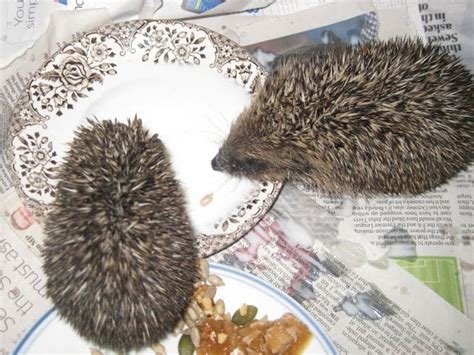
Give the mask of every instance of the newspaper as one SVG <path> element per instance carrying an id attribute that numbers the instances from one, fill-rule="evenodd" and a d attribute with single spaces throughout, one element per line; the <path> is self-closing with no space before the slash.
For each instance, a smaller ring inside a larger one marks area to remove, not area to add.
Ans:
<path id="1" fill-rule="evenodd" d="M 17 55 L 33 45 L 50 24 L 49 15 L 54 12 L 63 11 L 77 11 L 86 9 L 107 8 L 107 13 L 115 20 L 138 17 L 149 17 L 159 8 L 161 4 L 152 0 L 111 1 L 103 0 L 61 0 L 55 1 L 33 0 L 27 1 L 4 1 L 0 2 L 0 35 L 1 39 L 0 44 L 0 50 L 1 54 L 0 63 L 0 67 L 5 66 L 13 60 Z"/>
<path id="2" fill-rule="evenodd" d="M 423 24 L 423 28 L 428 42 L 439 45 L 451 53 L 461 57 L 470 69 L 474 71 L 474 26 L 473 22 L 474 6 L 472 1 L 451 1 L 447 2 L 443 0 L 433 0 L 429 1 L 420 1 L 419 8 Z"/>
<path id="3" fill-rule="evenodd" d="M 99 0 L 39 0 L 19 1 L 5 0 L 0 2 L 0 67 L 4 67 L 14 59 L 17 55 L 33 45 L 50 24 L 49 15 L 55 12 L 74 11 L 103 8 L 116 21 L 140 18 L 149 18 L 155 15 L 160 18 L 186 19 L 190 17 L 219 15 L 263 8 L 268 6 L 275 0 L 250 0 L 225 2 L 221 0 L 195 0 L 175 1 L 149 0 L 133 0 L 121 1 Z M 70 28 L 76 31 L 81 30 L 81 24 L 77 26 L 60 26 Z M 52 24 L 55 18 L 50 18 Z M 90 23 L 86 19 L 85 24 Z"/>
<path id="4" fill-rule="evenodd" d="M 363 203 L 354 202 L 353 212 L 352 216 L 345 218 L 341 227 L 348 231 L 354 231 L 364 236 L 366 241 L 383 248 L 391 258 L 395 258 L 399 264 L 441 295 L 447 301 L 461 312 L 472 318 L 474 309 L 474 296 L 472 284 L 473 279 L 474 253 L 473 241 L 474 231 L 473 213 L 474 209 L 473 193 L 474 181 L 473 176 L 474 168 L 472 165 L 469 170 L 460 174 L 448 184 L 437 189 L 436 191 L 412 198 L 375 198 Z"/>
<path id="5" fill-rule="evenodd" d="M 419 282 L 390 260 L 379 260 L 374 253 L 367 252 L 363 246 L 353 241 L 342 227 L 344 219 L 335 216 L 293 187 L 286 185 L 272 209 L 252 232 L 233 246 L 210 259 L 254 274 L 270 282 L 295 298 L 305 306 L 328 333 L 340 353 L 374 353 L 378 354 L 397 353 L 445 353 L 461 349 L 472 351 L 471 336 L 473 330 L 471 321 L 449 306 L 429 289 L 421 286 Z M 428 307 L 436 311 L 436 317 L 426 311 Z M 442 318 L 447 322 L 438 322 Z"/>
<path id="6" fill-rule="evenodd" d="M 472 246 L 473 227 L 472 169 L 433 193 L 412 199 L 400 198 L 361 200 L 340 199 L 332 200 L 307 191 L 303 193 L 290 186 L 285 187 L 275 206 L 251 233 L 227 250 L 214 256 L 212 260 L 235 266 L 257 275 L 282 289 L 304 305 L 326 330 L 341 353 L 429 353 L 472 352 L 472 322 L 461 313 L 472 316 L 474 269 Z M 118 20 L 148 16 L 172 18 L 184 18 L 224 34 L 244 46 L 269 70 L 275 59 L 321 43 L 346 42 L 353 44 L 373 39 L 382 39 L 397 35 L 421 35 L 428 30 L 421 15 L 443 10 L 446 19 L 460 35 L 459 23 L 465 19 L 458 10 L 452 19 L 450 7 L 434 0 L 421 3 L 409 0 L 345 1 L 312 1 L 280 0 L 269 6 L 266 1 L 247 2 L 241 7 L 235 5 L 233 9 L 222 7 L 190 14 L 172 2 L 144 1 L 141 8 L 132 1 L 125 7 L 124 2 L 102 3 L 108 9 L 99 9 L 99 0 L 87 10 L 54 12 L 26 42 L 32 48 L 25 51 L 25 45 L 15 51 L 16 59 L 1 70 L 0 89 L 0 151 L 3 155 L 10 114 L 17 98 L 32 72 L 62 44 L 72 39 L 75 32 L 80 32 Z M 0 353 L 10 353 L 23 334 L 51 305 L 45 296 L 45 278 L 41 268 L 40 255 L 43 237 L 41 229 L 14 190 L 3 159 L 0 161 Z M 459 36 L 464 52 L 473 42 L 468 40 L 469 32 Z M 402 268 L 408 270 L 434 289 L 437 293 L 426 287 Z M 429 264 L 428 272 L 416 271 L 422 263 Z M 238 14 L 222 15 L 257 8 L 263 9 Z M 425 277 L 434 273 L 440 277 L 434 281 Z M 221 16 L 208 17 L 212 10 Z"/>

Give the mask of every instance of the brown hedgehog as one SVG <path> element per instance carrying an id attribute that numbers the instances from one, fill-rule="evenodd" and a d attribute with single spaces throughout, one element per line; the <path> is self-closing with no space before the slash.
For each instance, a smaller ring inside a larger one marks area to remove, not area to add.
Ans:
<path id="1" fill-rule="evenodd" d="M 292 181 L 329 194 L 369 195 L 380 194 L 417 194 L 434 189 L 467 167 L 471 161 L 474 142 L 474 89 L 471 74 L 458 59 L 433 46 L 425 45 L 419 40 L 397 38 L 384 42 L 371 42 L 355 48 L 348 46 L 327 48 L 301 60 L 294 56 L 281 62 L 270 75 L 247 109 L 238 118 L 212 163 L 213 169 L 260 180 Z"/>
<path id="2" fill-rule="evenodd" d="M 47 292 L 59 314 L 68 321 L 80 335 L 99 346 L 123 352 L 155 344 L 174 328 L 183 317 L 191 299 L 198 276 L 197 257 L 192 228 L 187 216 L 183 194 L 172 172 L 170 162 L 163 144 L 156 135 L 150 136 L 138 119 L 126 124 L 109 121 L 89 121 L 90 126 L 80 128 L 58 173 L 57 195 L 46 222 L 46 237 L 44 249 L 44 270 L 47 276 Z"/>

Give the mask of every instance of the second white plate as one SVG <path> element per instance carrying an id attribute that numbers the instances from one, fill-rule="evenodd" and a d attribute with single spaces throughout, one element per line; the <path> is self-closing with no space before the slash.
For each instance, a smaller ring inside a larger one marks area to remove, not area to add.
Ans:
<path id="1" fill-rule="evenodd" d="M 321 327 L 301 305 L 287 295 L 258 278 L 230 267 L 217 264 L 210 264 L 210 272 L 218 275 L 224 280 L 225 286 L 219 287 L 216 297 L 224 300 L 227 309 L 231 312 L 239 308 L 243 303 L 255 305 L 258 309 L 258 319 L 267 314 L 270 320 L 278 318 L 286 312 L 290 312 L 307 325 L 312 333 L 313 337 L 305 350 L 303 354 L 337 354 L 336 349 L 327 335 Z M 94 345 L 88 343 L 78 336 L 68 324 L 59 318 L 54 310 L 50 310 L 29 330 L 16 347 L 13 354 L 85 354 L 90 355 L 90 348 L 94 348 Z M 168 354 L 177 354 L 178 342 L 178 337 L 169 337 L 163 342 Z M 154 354 L 148 349 L 139 352 L 138 354 Z"/>

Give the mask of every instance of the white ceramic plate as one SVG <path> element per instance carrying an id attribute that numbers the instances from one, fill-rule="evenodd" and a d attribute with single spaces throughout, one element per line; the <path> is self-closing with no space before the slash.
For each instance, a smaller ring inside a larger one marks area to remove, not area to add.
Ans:
<path id="1" fill-rule="evenodd" d="M 242 303 L 252 304 L 258 307 L 258 319 L 267 314 L 270 320 L 278 318 L 286 312 L 290 312 L 307 325 L 313 336 L 303 354 L 337 354 L 337 351 L 327 335 L 318 324 L 304 308 L 287 295 L 258 278 L 230 267 L 217 264 L 210 264 L 210 272 L 218 275 L 224 280 L 225 286 L 219 287 L 215 299 L 223 299 L 227 310 L 232 311 L 238 309 Z M 94 346 L 81 339 L 70 326 L 59 318 L 54 310 L 50 310 L 26 333 L 13 352 L 13 354 L 67 354 L 72 353 L 90 355 L 90 348 Z M 177 354 L 178 337 L 170 337 L 163 342 L 168 354 Z M 154 354 L 149 350 L 143 350 L 138 354 Z"/>
<path id="2" fill-rule="evenodd" d="M 207 29 L 179 22 L 148 20 L 138 20 L 104 27 L 86 34 L 62 48 L 43 64 L 27 85 L 14 110 L 7 151 L 13 180 L 20 195 L 41 223 L 54 197 L 56 182 L 54 172 L 60 163 L 75 130 L 90 117 L 123 121 L 136 115 L 142 119 L 145 127 L 162 139 L 170 153 L 174 169 L 185 190 L 190 216 L 198 235 L 198 245 L 202 256 L 210 255 L 232 244 L 246 233 L 269 209 L 282 186 L 278 183 L 259 183 L 230 177 L 212 170 L 210 162 L 226 135 L 233 121 L 249 102 L 251 96 L 264 80 L 264 71 L 245 50 L 226 38 Z"/>

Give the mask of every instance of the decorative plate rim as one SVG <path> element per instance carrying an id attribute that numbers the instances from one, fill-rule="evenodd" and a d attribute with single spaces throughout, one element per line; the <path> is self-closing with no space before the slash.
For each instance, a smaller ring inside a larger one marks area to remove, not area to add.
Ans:
<path id="1" fill-rule="evenodd" d="M 47 181 L 46 194 L 54 194 L 52 173 L 58 163 L 49 155 L 57 153 L 52 149 L 52 142 L 45 137 L 20 137 L 34 126 L 45 129 L 49 120 L 60 117 L 63 110 L 73 109 L 74 102 L 94 89 L 94 82 L 101 83 L 117 73 L 117 67 L 111 58 L 115 56 L 138 55 L 143 51 L 142 62 L 148 61 L 151 54 L 155 53 L 154 63 L 162 61 L 182 61 L 195 65 L 207 64 L 213 69 L 225 76 L 236 81 L 253 95 L 262 84 L 266 76 L 265 70 L 248 52 L 233 41 L 222 35 L 209 29 L 193 24 L 180 21 L 148 19 L 140 19 L 101 26 L 93 30 L 81 33 L 48 57 L 32 75 L 14 106 L 9 124 L 6 149 L 7 171 L 21 200 L 33 213 L 41 225 L 48 208 L 44 197 L 34 199 L 23 189 L 36 183 L 36 187 L 30 187 L 40 197 L 41 191 L 38 186 Z M 197 233 L 196 240 L 200 256 L 207 257 L 222 251 L 242 238 L 259 222 L 272 206 L 281 191 L 283 184 L 279 182 L 260 182 L 249 200 L 244 203 L 244 207 L 238 206 L 226 218 L 215 225 L 213 234 Z M 47 156 L 49 160 L 42 166 L 39 174 L 28 167 L 43 164 L 36 161 L 30 148 L 30 144 L 35 138 L 38 143 L 36 153 L 42 157 Z M 212 47 L 214 58 L 213 62 L 208 63 L 201 57 L 202 43 Z M 179 40 L 185 38 L 188 42 L 188 46 L 167 42 L 166 35 Z M 21 154 L 15 151 L 21 143 L 26 154 L 20 159 Z M 236 221 L 235 229 L 227 233 L 227 227 Z M 94 68 L 84 59 L 97 61 Z M 109 42 L 119 50 L 115 52 L 107 46 Z M 25 171 L 28 172 L 26 185 L 22 179 Z M 44 139 L 49 148 L 43 149 L 41 145 Z M 20 172 L 18 166 L 26 166 L 25 170 Z M 54 81 L 60 82 L 59 86 L 53 87 Z M 199 39 L 194 33 L 203 34 Z M 253 206 L 249 212 L 245 206 Z M 164 29 L 172 28 L 166 34 Z M 191 34 L 188 39 L 186 31 Z M 56 114 L 51 112 L 57 108 Z M 165 43 L 170 43 L 166 48 Z"/>

